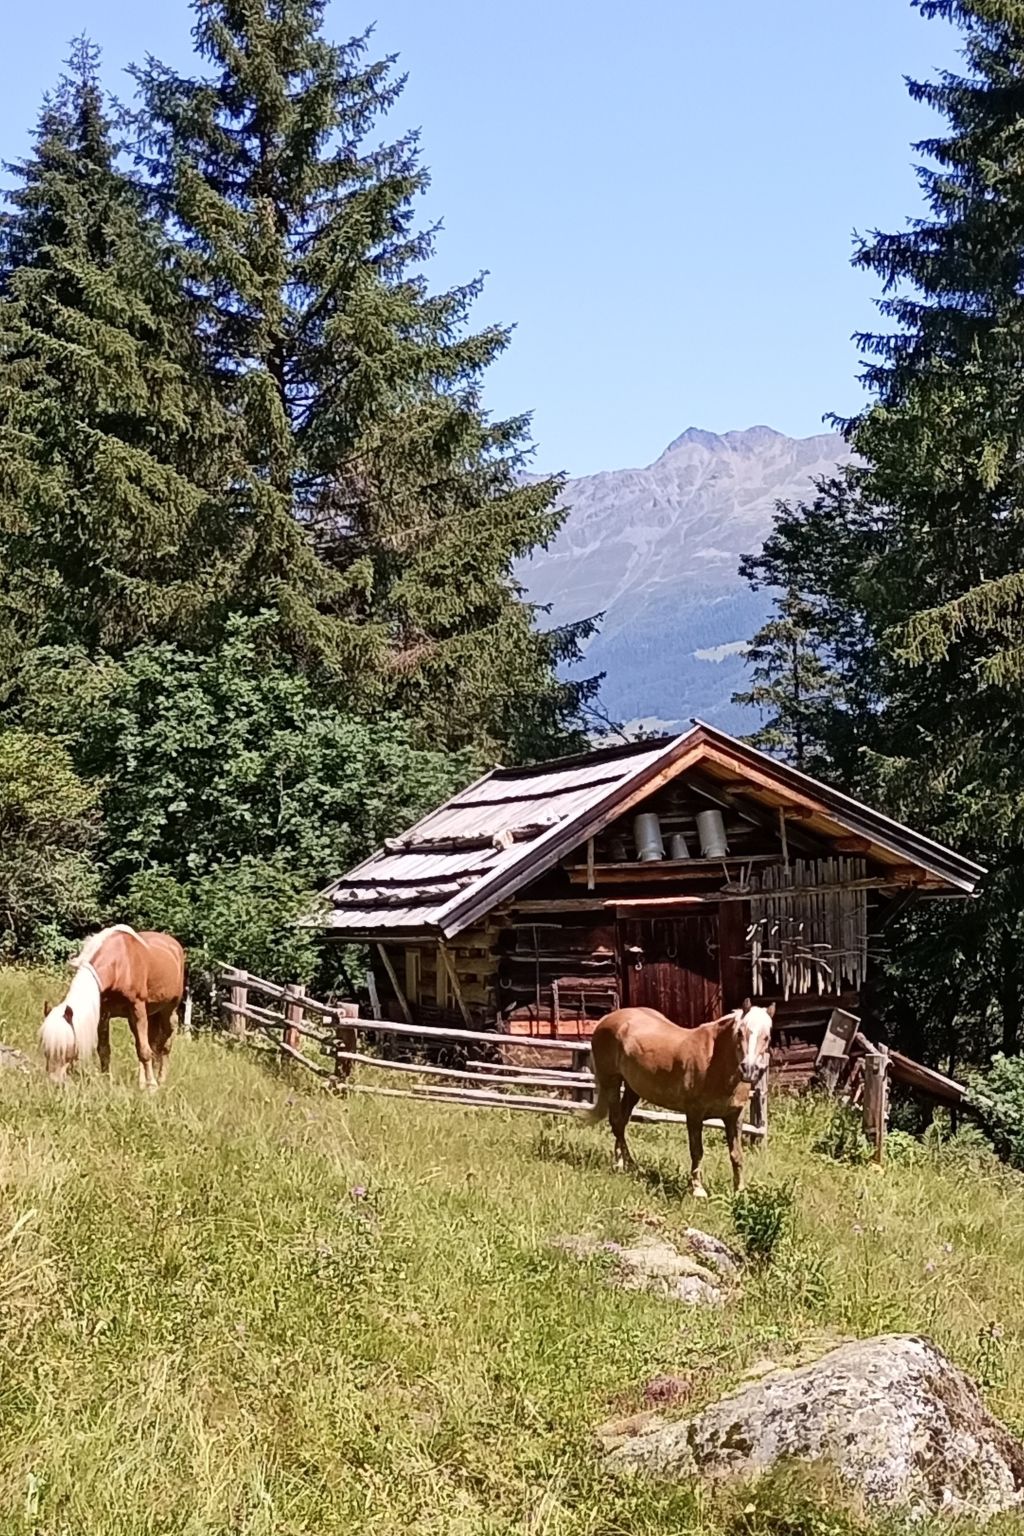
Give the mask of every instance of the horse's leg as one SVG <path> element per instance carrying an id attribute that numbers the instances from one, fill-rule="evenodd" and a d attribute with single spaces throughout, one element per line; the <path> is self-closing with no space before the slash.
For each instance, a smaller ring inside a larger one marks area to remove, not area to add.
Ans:
<path id="1" fill-rule="evenodd" d="M 169 1056 L 175 1032 L 175 1013 L 171 1010 L 163 1010 L 151 1019 L 151 1039 L 153 1047 L 157 1084 L 162 1085 L 165 1079 Z"/>
<path id="2" fill-rule="evenodd" d="M 743 1112 L 740 1110 L 724 1116 L 724 1122 L 730 1160 L 732 1166 L 734 1194 L 742 1188 L 743 1173 L 742 1126 Z"/>
<path id="3" fill-rule="evenodd" d="M 703 1138 L 703 1121 L 687 1112 L 687 1126 L 691 1163 L 690 1185 L 692 1195 L 699 1199 L 707 1199 L 707 1193 L 703 1186 L 701 1175 L 701 1167 L 704 1153 Z"/>
<path id="4" fill-rule="evenodd" d="M 136 1001 L 132 1006 L 131 1024 L 139 1063 L 139 1089 L 155 1090 L 157 1086 L 153 1065 L 153 1052 L 150 1044 L 148 1011 L 144 1002 Z"/>
<path id="5" fill-rule="evenodd" d="M 621 1096 L 618 1102 L 610 1110 L 609 1119 L 615 1140 L 615 1167 L 617 1171 L 633 1170 L 636 1165 L 628 1148 L 625 1133 L 631 1116 L 640 1097 L 627 1083 L 623 1082 Z"/>
<path id="6" fill-rule="evenodd" d="M 98 1025 L 97 1046 L 100 1069 L 103 1074 L 109 1075 L 111 1055 L 110 1048 L 110 1023 L 109 1016 L 102 1012 Z"/>

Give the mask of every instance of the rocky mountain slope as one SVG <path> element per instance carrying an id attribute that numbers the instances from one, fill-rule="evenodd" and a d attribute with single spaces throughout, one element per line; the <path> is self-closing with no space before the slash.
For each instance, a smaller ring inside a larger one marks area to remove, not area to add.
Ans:
<path id="1" fill-rule="evenodd" d="M 533 556 L 520 573 L 532 601 L 551 606 L 551 618 L 556 624 L 603 612 L 601 629 L 588 648 L 587 672 L 604 671 L 603 705 L 616 720 L 674 725 L 696 715 L 729 729 L 749 728 L 749 720 L 729 702 L 733 691 L 745 685 L 743 647 L 762 621 L 769 606 L 763 595 L 751 593 L 736 571 L 741 554 L 757 549 L 768 531 L 776 501 L 807 495 L 815 478 L 828 474 L 849 454 L 843 440 L 832 433 L 794 440 L 763 425 L 718 435 L 691 427 L 646 468 L 603 472 L 568 482 L 563 498 L 570 515 L 552 547 Z"/>

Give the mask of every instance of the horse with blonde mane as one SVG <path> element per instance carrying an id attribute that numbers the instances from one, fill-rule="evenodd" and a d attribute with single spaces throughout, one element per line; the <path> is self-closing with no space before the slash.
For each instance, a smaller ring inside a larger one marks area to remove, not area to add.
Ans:
<path id="1" fill-rule="evenodd" d="M 635 1166 L 624 1137 L 636 1104 L 642 1099 L 653 1105 L 685 1114 L 691 1155 L 690 1187 L 694 1198 L 708 1198 L 700 1176 L 703 1157 L 703 1123 L 710 1118 L 723 1119 L 732 1167 L 734 1192 L 742 1188 L 742 1120 L 753 1086 L 767 1066 L 775 1005 L 753 1007 L 748 997 L 742 1008 L 694 1028 L 682 1028 L 655 1010 L 641 1007 L 617 1009 L 596 1024 L 591 1043 L 592 1068 L 597 1090 L 594 1106 L 582 1113 L 590 1124 L 608 1119 L 615 1141 L 615 1168 L 621 1170 Z"/>
<path id="2" fill-rule="evenodd" d="M 186 965 L 183 947 L 170 935 L 152 931 L 138 932 L 122 924 L 101 931 L 87 940 L 72 964 L 76 970 L 64 1000 L 52 1008 L 46 1003 L 40 1041 L 50 1080 L 63 1084 L 69 1067 L 98 1053 L 101 1071 L 109 1073 L 110 1059 L 109 1019 L 126 1018 L 132 1030 L 139 1064 L 139 1087 L 153 1092 L 164 1080 L 176 1022 L 186 998 Z"/>

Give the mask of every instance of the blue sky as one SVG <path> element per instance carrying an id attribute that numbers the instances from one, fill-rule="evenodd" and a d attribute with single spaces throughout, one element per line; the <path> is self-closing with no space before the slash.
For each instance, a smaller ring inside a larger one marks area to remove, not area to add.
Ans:
<path id="1" fill-rule="evenodd" d="M 897 227 L 920 208 L 909 143 L 933 130 L 932 119 L 906 97 L 902 75 L 926 75 L 955 60 L 956 37 L 940 23 L 923 21 L 907 0 L 636 0 L 625 6 L 615 0 L 333 0 L 327 26 L 340 38 L 375 20 L 378 51 L 399 53 L 410 80 L 392 127 L 420 126 L 433 180 L 424 215 L 445 222 L 433 276 L 442 285 L 487 269 L 491 274 L 477 318 L 516 322 L 514 345 L 491 375 L 487 403 L 498 413 L 533 410 L 538 467 L 581 473 L 648 462 L 690 424 L 718 431 L 762 422 L 798 436 L 820 431 L 823 412 L 853 410 L 859 401 L 852 331 L 871 325 L 875 280 L 849 269 L 852 230 Z M 103 46 L 107 78 L 116 91 L 129 90 L 121 69 L 148 50 L 179 67 L 188 63 L 190 16 L 182 0 L 39 0 L 10 10 L 0 64 L 0 153 L 7 160 L 23 152 L 41 95 L 58 74 L 68 38 L 85 29 Z"/>

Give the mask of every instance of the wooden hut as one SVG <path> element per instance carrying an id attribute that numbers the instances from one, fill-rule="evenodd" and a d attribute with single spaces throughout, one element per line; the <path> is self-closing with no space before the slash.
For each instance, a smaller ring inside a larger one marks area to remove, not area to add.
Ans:
<path id="1" fill-rule="evenodd" d="M 776 1068 L 797 1078 L 808 1074 L 832 1009 L 862 1014 L 871 964 L 893 915 L 913 900 L 971 898 L 984 870 L 948 849 L 704 723 L 675 738 L 645 741 L 524 768 L 495 768 L 328 888 L 325 927 L 333 938 L 369 944 L 383 1015 L 428 1024 L 499 1028 L 525 1036 L 585 1038 L 602 1015 L 618 1005 L 650 1005 L 686 1027 L 714 1017 L 749 997 L 777 1003 Z"/>

